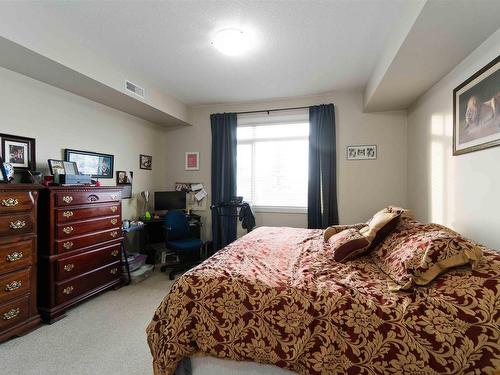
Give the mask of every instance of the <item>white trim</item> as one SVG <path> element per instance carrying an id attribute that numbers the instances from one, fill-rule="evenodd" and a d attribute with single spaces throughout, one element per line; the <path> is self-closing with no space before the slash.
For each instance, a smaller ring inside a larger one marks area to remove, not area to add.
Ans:
<path id="1" fill-rule="evenodd" d="M 270 213 L 281 213 L 302 214 L 306 214 L 307 212 L 307 208 L 305 207 L 297 207 L 275 206 L 252 206 L 252 210 L 255 212 Z"/>

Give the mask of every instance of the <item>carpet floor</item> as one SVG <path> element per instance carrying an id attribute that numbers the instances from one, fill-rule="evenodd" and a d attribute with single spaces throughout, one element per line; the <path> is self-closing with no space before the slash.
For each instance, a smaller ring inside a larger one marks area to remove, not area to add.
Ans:
<path id="1" fill-rule="evenodd" d="M 12 375 L 70 375 L 152 375 L 151 357 L 146 340 L 145 330 L 153 315 L 155 310 L 169 290 L 173 282 L 168 279 L 168 274 L 157 272 L 141 283 L 106 292 L 68 311 L 66 317 L 50 325 L 45 325 L 26 335 L 0 344 L 0 373 Z"/>

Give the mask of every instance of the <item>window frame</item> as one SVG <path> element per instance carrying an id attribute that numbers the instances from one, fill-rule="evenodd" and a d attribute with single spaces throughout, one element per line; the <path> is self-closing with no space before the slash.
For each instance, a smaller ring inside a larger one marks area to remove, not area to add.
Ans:
<path id="1" fill-rule="evenodd" d="M 276 116 L 267 116 L 264 118 L 258 118 L 242 119 L 242 122 L 238 117 L 238 128 L 242 128 L 246 127 L 255 128 L 261 126 L 274 126 L 296 124 L 309 124 L 309 120 L 308 113 L 299 113 L 298 115 Z M 254 170 L 255 168 L 255 144 L 258 142 L 272 142 L 302 140 L 309 141 L 309 136 L 290 136 L 288 137 L 263 137 L 240 140 L 237 139 L 237 146 L 242 145 L 251 145 L 252 170 L 251 189 L 252 195 L 255 190 Z M 307 214 L 307 206 L 280 206 L 256 205 L 252 203 L 252 208 L 255 212 L 268 213 Z"/>

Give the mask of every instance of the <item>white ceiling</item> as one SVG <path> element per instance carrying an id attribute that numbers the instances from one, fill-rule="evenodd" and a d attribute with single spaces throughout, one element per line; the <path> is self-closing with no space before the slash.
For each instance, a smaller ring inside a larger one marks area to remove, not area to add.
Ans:
<path id="1" fill-rule="evenodd" d="M 387 42 L 398 25 L 400 15 L 412 7 L 410 2 L 403 0 L 257 1 L 136 1 L 132 2 L 104 1 L 46 1 L 40 2 L 0 2 L 0 33 L 7 37 L 14 28 L 39 46 L 58 43 L 60 48 L 80 48 L 143 79 L 139 84 L 151 83 L 187 104 L 231 102 L 310 95 L 341 89 L 364 88 Z M 221 54 L 209 45 L 213 32 L 226 27 L 251 28 L 256 34 L 258 43 L 254 51 L 242 57 L 232 58 Z"/>

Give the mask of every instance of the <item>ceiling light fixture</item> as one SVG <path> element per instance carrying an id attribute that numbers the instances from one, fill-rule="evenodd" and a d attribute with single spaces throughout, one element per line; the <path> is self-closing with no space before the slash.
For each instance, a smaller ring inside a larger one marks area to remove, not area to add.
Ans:
<path id="1" fill-rule="evenodd" d="M 211 43 L 214 47 L 222 53 L 231 56 L 235 56 L 240 55 L 249 50 L 252 44 L 251 38 L 248 32 L 235 28 L 228 28 L 220 30 L 216 33 L 215 38 Z"/>

